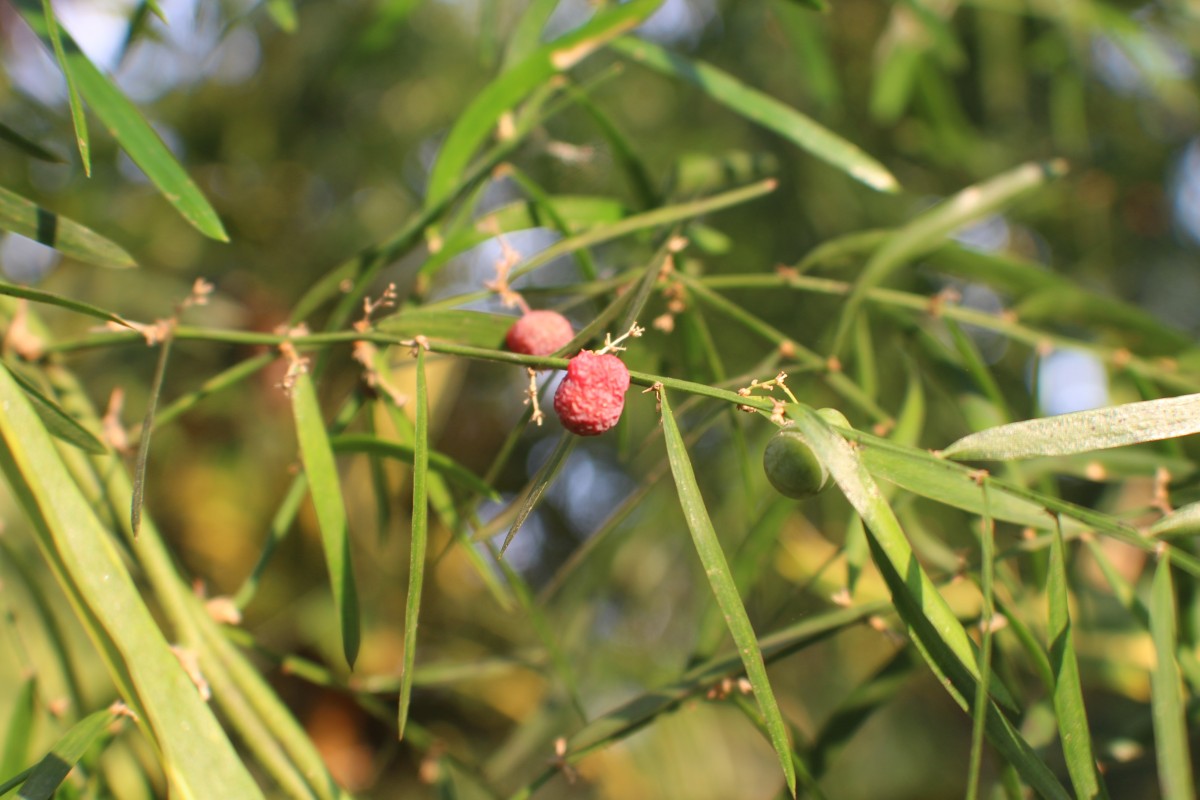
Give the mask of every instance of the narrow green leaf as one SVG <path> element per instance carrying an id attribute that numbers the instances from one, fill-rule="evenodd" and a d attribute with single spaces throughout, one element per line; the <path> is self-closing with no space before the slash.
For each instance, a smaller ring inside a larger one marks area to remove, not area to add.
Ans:
<path id="1" fill-rule="evenodd" d="M 558 5 L 558 0 L 530 0 L 508 39 L 508 43 L 504 57 L 504 67 L 508 67 L 521 62 L 537 47 L 544 28 Z"/>
<path id="2" fill-rule="evenodd" d="M 0 188 L 0 229 L 11 231 L 58 250 L 66 256 L 102 267 L 127 268 L 136 266 L 134 259 L 121 247 L 84 226 L 56 214 L 6 189 Z"/>
<path id="3" fill-rule="evenodd" d="M 981 519 L 979 583 L 982 602 L 980 621 L 981 628 L 980 663 L 980 678 L 975 687 L 972 709 L 972 741 L 969 759 L 967 800 L 976 800 L 979 796 L 979 782 L 987 717 L 990 710 L 988 691 L 992 678 L 993 624 L 995 620 L 994 586 L 995 568 L 995 525 L 989 511 L 989 486 L 983 482 L 980 490 L 985 511 Z"/>
<path id="4" fill-rule="evenodd" d="M 515 518 L 499 551 L 502 556 L 527 518 L 540 501 L 545 492 L 557 477 L 578 441 L 578 437 L 568 432 L 563 432 L 555 448 L 533 478 L 528 489 L 521 501 Z"/>
<path id="5" fill-rule="evenodd" d="M 894 513 L 872 478 L 857 450 L 831 429 L 824 419 L 806 407 L 790 405 L 788 411 L 798 428 L 809 442 L 815 454 L 825 465 L 851 504 L 863 519 L 868 531 L 869 539 L 885 557 L 901 581 L 904 592 L 938 636 L 941 644 L 953 655 L 959 669 L 965 671 L 974 682 L 980 679 L 980 670 L 974 646 L 961 624 L 915 557 Z M 994 696 L 1010 708 L 1017 708 L 1010 694 L 997 680 L 989 688 Z"/>
<path id="6" fill-rule="evenodd" d="M 110 708 L 92 713 L 71 727 L 58 741 L 51 750 L 33 769 L 22 786 L 17 796 L 22 800 L 50 800 L 69 772 L 100 737 L 109 725 L 118 718 Z"/>
<path id="7" fill-rule="evenodd" d="M 665 226 L 704 215 L 760 197 L 775 190 L 778 184 L 773 180 L 767 180 L 709 197 L 665 207 L 627 217 L 611 225 L 598 226 L 576 235 L 561 240 L 532 256 L 513 269 L 509 276 L 512 281 L 544 266 L 562 256 L 573 253 L 577 250 L 617 239 L 642 230 Z M 490 290 L 466 294 L 429 304 L 428 309 L 451 307 L 492 296 Z"/>
<path id="8" fill-rule="evenodd" d="M 344 656 L 349 666 L 353 669 L 360 643 L 358 602 L 349 541 L 348 525 L 340 483 L 333 454 L 312 381 L 305 366 L 300 365 L 291 390 L 292 408 L 303 465 L 311 490 L 312 499 L 321 533 L 334 601 L 340 623 Z"/>
<path id="9" fill-rule="evenodd" d="M 515 316 L 456 309 L 430 309 L 417 308 L 402 310 L 378 321 L 375 327 L 384 332 L 406 337 L 421 335 L 431 339 L 451 341 L 482 347 L 497 348 L 502 346 L 506 333 L 516 320 Z"/>
<path id="10" fill-rule="evenodd" d="M 65 163 L 65 159 L 54 152 L 43 147 L 39 144 L 24 136 L 6 124 L 0 122 L 0 140 L 9 143 L 31 157 L 36 159 L 53 163 Z"/>
<path id="11" fill-rule="evenodd" d="M 1065 173 L 1065 162 L 1054 161 L 1046 163 L 1027 163 L 982 183 L 970 186 L 916 218 L 890 236 L 865 265 L 843 308 L 834 340 L 833 353 L 840 352 L 861 305 L 869 290 L 876 287 L 899 267 L 917 257 L 935 249 L 957 230 L 1003 208 L 1022 195 Z"/>
<path id="12" fill-rule="evenodd" d="M 735 584 L 740 596 L 750 591 L 767 562 L 767 557 L 777 545 L 781 528 L 796 506 L 792 500 L 781 496 L 768 504 L 751 527 L 735 553 L 730 566 Z M 716 652 L 726 631 L 726 626 L 719 606 L 709 604 L 697 628 L 696 645 L 692 656 L 693 660 L 706 660 Z"/>
<path id="13" fill-rule="evenodd" d="M 12 707 L 0 756 L 0 776 L 7 776 L 17 774 L 28 761 L 28 749 L 34 738 L 34 727 L 36 719 L 37 697 L 37 681 L 35 676 L 30 676 L 23 681 L 20 687 L 12 696 Z"/>
<path id="14" fill-rule="evenodd" d="M 294 33 L 298 27 L 298 20 L 295 6 L 292 0 L 266 0 L 266 9 L 269 15 L 279 28 L 287 33 Z"/>
<path id="15" fill-rule="evenodd" d="M 1147 532 L 1151 536 L 1171 537 L 1178 536 L 1193 536 L 1200 532 L 1200 502 L 1195 502 L 1178 508 L 1151 525 Z"/>
<path id="16" fill-rule="evenodd" d="M 611 198 L 565 195 L 552 195 L 546 200 L 519 200 L 491 211 L 467 225 L 450 228 L 439 248 L 422 264 L 418 276 L 418 281 L 427 281 L 455 257 L 502 233 L 551 226 L 551 213 L 559 219 L 571 236 L 602 224 L 616 222 L 627 216 L 627 208 L 621 203 Z M 480 183 L 479 191 L 485 190 L 492 184 Z"/>
<path id="17" fill-rule="evenodd" d="M 1185 436 L 1200 432 L 1200 393 L 1163 399 L 1143 401 L 1008 424 L 971 434 L 958 440 L 942 451 L 945 456 L 961 460 L 1009 460 L 1040 456 L 1066 455 Z"/>
<path id="18" fill-rule="evenodd" d="M 32 766 L 15 774 L 0 782 L 0 797 L 4 796 L 22 784 L 29 776 L 34 771 Z"/>
<path id="19" fill-rule="evenodd" d="M 782 136 L 816 157 L 845 172 L 853 178 L 879 191 L 894 192 L 900 188 L 896 179 L 884 166 L 855 145 L 813 121 L 810 117 L 759 91 L 705 62 L 689 60 L 645 40 L 621 37 L 609 46 L 625 57 L 669 76 L 697 86 L 708 96 L 739 114 Z"/>
<path id="20" fill-rule="evenodd" d="M 335 453 L 367 453 L 401 460 L 414 465 L 416 447 L 366 434 L 344 434 L 330 438 L 330 444 Z M 435 451 L 428 451 L 428 468 L 454 481 L 463 487 L 490 499 L 499 500 L 500 494 L 467 468 L 443 453 Z"/>
<path id="21" fill-rule="evenodd" d="M 413 511 L 412 515 L 409 581 L 405 612 L 404 648 L 398 714 L 398 736 L 403 740 L 408 716 L 412 689 L 421 596 L 425 566 L 428 526 L 428 491 L 429 443 L 428 396 L 425 371 L 424 348 L 418 347 L 416 359 L 416 401 L 413 470 Z"/>
<path id="22" fill-rule="evenodd" d="M 894 515 L 849 444 L 830 429 L 822 418 L 810 409 L 798 409 L 797 423 L 848 499 L 863 518 L 871 535 L 868 540 L 876 565 L 892 593 L 893 605 L 907 626 L 914 645 L 938 679 L 964 711 L 968 709 L 966 698 L 972 694 L 980 677 L 969 639 L 913 556 Z M 1066 800 L 1069 796 L 1054 775 L 993 701 L 984 721 L 986 735 L 1002 756 L 1018 770 L 1027 783 L 1047 799 Z M 1005 698 L 1009 694 L 997 680 L 988 682 L 994 697 Z M 1006 704 L 1015 707 L 1009 699 Z"/>
<path id="23" fill-rule="evenodd" d="M 104 529 L 71 476 L 20 387 L 6 370 L 0 370 L 0 439 L 0 467 L 38 535 L 38 539 L 67 593 L 88 612 L 83 617 L 106 663 L 130 705 L 156 741 L 173 792 L 185 800 L 205 800 L 216 797 L 261 798 L 261 793 L 215 718 L 175 657 L 124 565 L 109 532 Z"/>
<path id="24" fill-rule="evenodd" d="M 898 446 L 857 432 L 854 437 L 863 444 L 861 459 L 871 473 L 915 494 L 980 515 L 984 512 L 978 485 L 967 470 L 956 463 L 937 458 L 926 451 Z M 997 487 L 990 493 L 988 510 L 993 518 L 1020 525 L 1050 530 L 1055 522 L 1046 512 L 1045 506 Z M 1075 532 L 1088 527 L 1069 517 L 1064 523 L 1068 530 Z"/>
<path id="25" fill-rule="evenodd" d="M 761 650 L 702 498 L 685 445 L 672 413 L 665 389 L 660 389 L 661 414 L 665 444 L 683 512 L 697 552 L 743 663 L 791 793 L 796 793 L 796 777 L 787 730 L 768 678 Z"/>
<path id="26" fill-rule="evenodd" d="M 34 409 L 45 425 L 48 432 L 54 436 L 86 452 L 94 454 L 103 454 L 108 452 L 107 446 L 62 409 L 55 401 L 43 393 L 34 383 L 9 366 L 10 374 L 26 393 Z"/>
<path id="27" fill-rule="evenodd" d="M 588 22 L 554 41 L 537 48 L 521 61 L 511 66 L 478 94 L 473 102 L 460 114 L 456 123 L 444 142 L 431 172 L 426 197 L 426 208 L 433 208 L 447 199 L 480 145 L 484 142 L 501 116 L 553 76 L 570 68 L 615 37 L 641 23 L 661 4 L 662 0 L 633 0 L 600 11 Z"/>
<path id="28" fill-rule="evenodd" d="M 902 446 L 914 447 L 918 444 L 925 426 L 926 416 L 926 404 L 923 381 L 922 371 L 911 358 L 905 357 L 903 361 L 907 378 L 907 386 L 905 396 L 900 410 L 896 416 L 896 424 L 888 436 L 891 441 Z"/>
<path id="29" fill-rule="evenodd" d="M 116 314 L 92 305 L 43 291 L 7 283 L 0 281 L 0 294 L 20 298 L 34 302 L 57 306 L 105 321 L 112 322 L 127 328 L 133 328 L 128 321 Z"/>
<path id="30" fill-rule="evenodd" d="M 90 177 L 91 173 L 90 152 L 90 140 L 83 105 L 73 70 L 64 50 L 61 34 L 50 0 L 42 0 L 43 14 L 47 33 L 50 40 L 57 60 L 66 80 L 70 113 L 76 136 L 76 140 L 85 174 Z"/>
<path id="31" fill-rule="evenodd" d="M 777 176 L 781 168 L 779 160 L 773 153 L 760 151 L 731 150 L 717 153 L 681 153 L 671 167 L 667 181 L 671 195 L 678 197 L 690 197 L 708 194 L 751 182 Z"/>
<path id="32" fill-rule="evenodd" d="M 1150 628 L 1155 650 L 1156 664 L 1151 674 L 1151 704 L 1160 788 L 1166 800 L 1189 800 L 1196 797 L 1189 751 L 1188 729 L 1180 673 L 1174 656 L 1178 647 L 1175 596 L 1170 569 L 1170 552 L 1164 548 L 1157 566 L 1151 586 Z"/>
<path id="33" fill-rule="evenodd" d="M 142 170 L 165 198 L 187 221 L 207 236 L 220 241 L 228 241 L 228 237 L 216 212 L 133 103 L 86 56 L 67 32 L 59 30 L 66 68 L 89 106 L 132 159 Z M 44 39 L 50 38 L 44 18 L 35 7 L 35 0 L 17 0 L 26 21 Z"/>
<path id="34" fill-rule="evenodd" d="M 1047 594 L 1049 609 L 1049 622 L 1050 662 L 1054 677 L 1053 702 L 1058 721 L 1059 734 L 1069 774 L 1077 797 L 1086 798 L 1105 798 L 1107 794 L 1097 770 L 1084 703 L 1082 684 L 1073 638 L 1073 628 L 1069 611 L 1069 589 L 1067 580 L 1065 546 L 1061 530 L 1056 528 L 1051 542 L 1050 561 L 1047 577 Z"/>
<path id="35" fill-rule="evenodd" d="M 169 324 L 167 333 L 159 345 L 159 353 L 142 423 L 134 469 L 130 513 L 130 523 L 132 535 L 136 538 L 140 529 L 145 490 L 146 472 L 158 401 L 160 397 L 173 340 L 175 325 Z"/>
<path id="36" fill-rule="evenodd" d="M 636 152 L 632 144 L 612 119 L 584 93 L 572 85 L 567 90 L 582 110 L 589 115 L 607 144 L 614 163 L 625 176 L 628 184 L 636 199 L 636 208 L 646 209 L 660 204 L 661 198 L 645 162 Z"/>

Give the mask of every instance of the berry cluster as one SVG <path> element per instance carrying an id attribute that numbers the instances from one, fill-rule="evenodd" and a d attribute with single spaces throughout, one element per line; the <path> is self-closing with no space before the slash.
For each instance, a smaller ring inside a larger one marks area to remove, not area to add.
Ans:
<path id="1" fill-rule="evenodd" d="M 579 436 L 593 436 L 601 434 L 615 426 L 622 415 L 625 394 L 630 384 L 630 375 L 623 362 L 614 354 L 584 350 L 569 360 L 566 376 L 559 385 L 554 398 L 554 407 L 564 427 Z M 506 346 L 515 353 L 543 356 L 559 350 L 573 338 L 574 332 L 568 320 L 554 311 L 530 311 L 513 324 L 506 337 Z M 536 401 L 536 387 L 531 384 L 531 397 Z"/>

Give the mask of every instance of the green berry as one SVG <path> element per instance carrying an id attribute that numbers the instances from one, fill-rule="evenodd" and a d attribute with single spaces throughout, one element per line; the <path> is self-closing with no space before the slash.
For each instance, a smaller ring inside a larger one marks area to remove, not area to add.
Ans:
<path id="1" fill-rule="evenodd" d="M 808 498 L 822 491 L 830 483 L 830 476 L 824 464 L 816 457 L 804 436 L 793 428 L 783 428 L 768 441 L 763 457 L 764 469 L 771 484 L 783 495 L 796 499 Z"/>

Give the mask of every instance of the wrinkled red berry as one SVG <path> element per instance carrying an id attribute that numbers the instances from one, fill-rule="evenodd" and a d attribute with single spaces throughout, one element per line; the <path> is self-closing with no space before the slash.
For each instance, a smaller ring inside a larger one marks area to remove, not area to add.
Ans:
<path id="1" fill-rule="evenodd" d="M 510 351 L 522 354 L 538 356 L 546 356 L 560 349 L 574 337 L 574 331 L 569 321 L 557 312 L 545 310 L 534 310 L 526 313 L 511 326 L 506 336 L 506 345 Z"/>
<path id="2" fill-rule="evenodd" d="M 554 407 L 565 429 L 581 436 L 593 436 L 606 432 L 618 423 L 623 409 L 624 396 L 630 384 L 630 376 L 627 368 L 617 356 L 584 350 L 569 361 L 566 376 L 559 385 L 554 398 Z"/>

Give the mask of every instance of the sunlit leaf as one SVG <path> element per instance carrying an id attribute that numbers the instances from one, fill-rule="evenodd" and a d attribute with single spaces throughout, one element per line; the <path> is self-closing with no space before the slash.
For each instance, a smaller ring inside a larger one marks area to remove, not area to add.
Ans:
<path id="1" fill-rule="evenodd" d="M 108 452 L 107 446 L 60 407 L 54 400 L 47 396 L 30 380 L 14 369 L 9 367 L 10 374 L 26 393 L 34 409 L 45 425 L 48 432 L 54 436 L 88 453 L 99 454 Z"/>
<path id="2" fill-rule="evenodd" d="M 229 240 L 217 213 L 137 108 L 112 81 L 95 66 L 66 31 L 60 30 L 64 65 L 87 104 L 170 204 L 191 224 L 208 237 L 221 241 Z M 26 21 L 42 38 L 49 38 L 44 16 L 34 0 L 17 0 Z"/>
<path id="3" fill-rule="evenodd" d="M 5 735 L 0 751 L 0 779 L 17 774 L 28 762 L 28 751 L 35 735 L 34 731 L 37 707 L 37 678 L 31 675 L 23 681 L 19 689 L 11 693 L 11 708 Z"/>
<path id="4" fill-rule="evenodd" d="M 1098 774 L 1084 702 L 1083 690 L 1075 647 L 1073 626 L 1069 609 L 1069 592 L 1066 569 L 1066 550 L 1061 531 L 1056 529 L 1051 544 L 1050 563 L 1047 575 L 1047 593 L 1049 608 L 1049 626 L 1048 630 L 1050 663 L 1054 677 L 1053 703 L 1058 722 L 1059 736 L 1073 787 L 1078 797 L 1094 798 L 1107 797 L 1107 793 Z"/>
<path id="5" fill-rule="evenodd" d="M 897 611 L 905 621 L 915 644 L 933 671 L 964 710 L 981 673 L 970 638 L 912 552 L 897 519 L 857 454 L 856 450 L 811 409 L 791 405 L 789 414 L 865 523 L 874 560 L 888 585 Z M 1046 797 L 1067 799 L 1068 795 L 1051 772 L 1007 718 L 1000 706 L 992 701 L 984 723 L 988 739 L 1030 785 Z M 989 685 L 990 695 L 1012 709 L 1016 707 L 1011 695 L 993 675 Z"/>
<path id="6" fill-rule="evenodd" d="M 1155 651 L 1155 666 L 1151 673 L 1151 704 L 1159 779 L 1163 797 L 1169 800 L 1189 800 L 1196 796 L 1189 747 L 1188 724 L 1185 716 L 1186 706 L 1175 656 L 1178 646 L 1176 601 L 1170 569 L 1171 555 L 1164 550 L 1155 570 L 1150 597 L 1150 629 Z"/>
<path id="7" fill-rule="evenodd" d="M 945 456 L 961 460 L 1009 460 L 1040 456 L 1066 455 L 1185 436 L 1200 432 L 1200 394 L 1133 403 L 1013 423 L 971 434 L 953 443 L 942 451 Z"/>
<path id="8" fill-rule="evenodd" d="M 72 479 L 23 392 L 5 369 L 0 371 L 0 403 L 6 412 L 0 415 L 0 464 L 14 494 L 34 526 L 44 553 L 52 563 L 66 592 L 89 610 L 84 618 L 106 664 L 130 704 L 153 734 L 173 790 L 189 800 L 217 797 L 262 797 L 212 713 L 173 654 L 112 541 Z"/>
<path id="9" fill-rule="evenodd" d="M 738 650 L 784 774 L 790 791 L 795 795 L 796 777 L 787 730 L 768 678 L 760 647 L 701 495 L 687 450 L 670 408 L 666 390 L 660 390 L 661 414 L 665 443 L 680 502 L 695 548 Z"/>
<path id="10" fill-rule="evenodd" d="M 413 468 L 413 510 L 411 520 L 411 533 L 409 577 L 405 614 L 404 651 L 399 695 L 398 736 L 403 739 L 408 717 L 412 690 L 418 627 L 427 546 L 428 526 L 429 411 L 423 348 L 418 347 L 416 357 L 416 411 Z"/>
<path id="11" fill-rule="evenodd" d="M 89 229 L 71 220 L 60 216 L 18 195 L 0 187 L 0 229 L 14 232 L 57 250 L 66 256 L 102 267 L 125 268 L 136 266 L 133 257 L 118 245 Z"/>
<path id="12" fill-rule="evenodd" d="M 92 713 L 71 727 L 33 769 L 23 784 L 17 796 L 22 800 L 50 800 L 70 771 L 116 719 L 117 715 L 110 709 Z"/>
<path id="13" fill-rule="evenodd" d="M 894 192 L 900 188 L 896 179 L 883 165 L 853 144 L 815 122 L 809 117 L 705 62 L 690 60 L 645 40 L 622 38 L 612 43 L 611 48 L 632 60 L 675 78 L 695 85 L 711 98 L 743 116 L 784 137 L 806 151 L 848 174 L 855 179 L 879 191 Z"/>
<path id="14" fill-rule="evenodd" d="M 516 320 L 516 316 L 455 309 L 441 309 L 433 310 L 416 308 L 403 310 L 377 321 L 376 326 L 381 331 L 405 337 L 424 336 L 430 339 L 445 340 L 482 347 L 496 348 L 501 346 L 508 330 Z"/>
<path id="15" fill-rule="evenodd" d="M 280 29 L 288 33 L 294 33 L 298 27 L 297 13 L 293 0 L 266 0 L 265 4 L 267 12 Z"/>
<path id="16" fill-rule="evenodd" d="M 1177 536 L 1190 536 L 1200 533 L 1200 502 L 1188 504 L 1176 509 L 1159 520 L 1149 527 L 1147 533 L 1152 536 L 1172 537 Z"/>
<path id="17" fill-rule="evenodd" d="M 520 499 L 515 518 L 500 549 L 501 556 L 505 552 L 528 517 L 536 507 L 547 490 L 558 476 L 578 441 L 578 437 L 564 431 L 552 452 L 533 477 L 527 490 Z"/>
<path id="18" fill-rule="evenodd" d="M 512 65 L 488 86 L 478 93 L 472 103 L 460 113 L 453 128 L 442 145 L 430 175 L 426 198 L 426 208 L 432 207 L 443 201 L 464 172 L 478 148 L 490 134 L 500 117 L 554 75 L 569 69 L 613 38 L 642 22 L 661 4 L 662 0 L 633 0 L 599 12 L 585 24 L 557 39 L 534 50 L 522 60 Z"/>
<path id="19" fill-rule="evenodd" d="M 42 0 L 43 15 L 47 34 L 51 42 L 57 60 L 66 80 L 68 92 L 68 103 L 80 158 L 86 175 L 91 176 L 90 142 L 85 113 L 72 66 L 65 52 L 59 27 L 50 0 Z"/>
<path id="20" fill-rule="evenodd" d="M 347 518 L 337 468 L 311 378 L 306 369 L 302 366 L 297 373 L 290 392 L 293 412 L 303 465 L 308 481 L 321 534 L 334 602 L 340 624 L 343 650 L 347 663 L 353 668 L 360 644 L 359 616 L 356 583 L 352 565 Z"/>
<path id="21" fill-rule="evenodd" d="M 938 247 L 954 232 L 1005 207 L 1021 196 L 1064 174 L 1066 170 L 1065 162 L 1055 161 L 1046 163 L 1028 163 L 983 182 L 966 188 L 916 218 L 894 233 L 876 250 L 863 268 L 843 308 L 834 340 L 834 353 L 840 351 L 868 291 L 877 286 L 894 271 L 913 259 Z"/>

